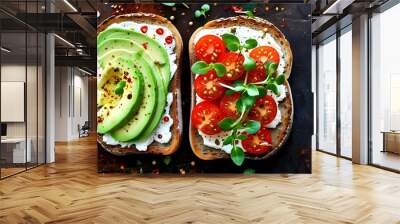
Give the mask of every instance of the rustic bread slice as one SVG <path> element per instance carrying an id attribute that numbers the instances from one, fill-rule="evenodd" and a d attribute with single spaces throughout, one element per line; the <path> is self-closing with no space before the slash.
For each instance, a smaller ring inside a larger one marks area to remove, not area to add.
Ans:
<path id="1" fill-rule="evenodd" d="M 143 23 L 163 26 L 170 30 L 173 34 L 176 44 L 175 48 L 177 69 L 169 86 L 169 92 L 173 92 L 173 100 L 170 111 L 170 114 L 173 120 L 173 124 L 171 128 L 172 138 L 169 143 L 163 144 L 155 142 L 148 146 L 147 151 L 139 151 L 134 147 L 124 148 L 124 147 L 109 145 L 102 141 L 102 136 L 98 135 L 97 139 L 100 144 L 105 149 L 111 153 L 116 155 L 137 154 L 156 154 L 169 155 L 175 152 L 178 148 L 181 142 L 182 128 L 181 94 L 180 89 L 180 79 L 183 48 L 183 43 L 179 32 L 173 24 L 167 19 L 158 15 L 146 13 L 130 13 L 132 14 L 127 14 L 109 17 L 98 26 L 97 33 L 100 33 L 112 24 L 127 21 L 131 21 L 139 23 Z M 156 108 L 160 110 L 164 108 Z"/>
<path id="2" fill-rule="evenodd" d="M 282 32 L 275 26 L 266 20 L 259 18 L 253 18 L 245 16 L 237 16 L 235 17 L 223 18 L 207 22 L 203 27 L 198 28 L 192 35 L 190 39 L 188 48 L 189 50 L 190 63 L 192 64 L 196 62 L 196 58 L 194 52 L 195 43 L 194 42 L 196 36 L 201 30 L 206 29 L 223 28 L 237 26 L 244 26 L 259 30 L 265 31 L 271 34 L 278 42 L 282 48 L 287 62 L 285 66 L 284 73 L 287 78 L 289 78 L 292 66 L 293 57 L 289 42 L 287 40 Z M 279 103 L 279 107 L 282 116 L 281 123 L 274 129 L 270 129 L 273 141 L 272 142 L 272 150 L 268 153 L 262 156 L 253 156 L 247 155 L 246 158 L 256 160 L 265 159 L 276 153 L 281 147 L 287 139 L 291 130 L 293 119 L 293 103 L 291 91 L 289 83 L 286 80 L 285 85 L 287 89 L 287 94 L 285 99 Z M 211 160 L 228 158 L 231 156 L 222 150 L 204 146 L 202 137 L 198 134 L 198 130 L 190 123 L 189 132 L 190 141 L 193 152 L 201 159 L 206 160 Z M 192 92 L 191 111 L 196 104 L 196 93 L 192 87 Z M 191 77 L 191 81 L 193 85 L 195 78 L 195 74 L 192 73 Z"/>

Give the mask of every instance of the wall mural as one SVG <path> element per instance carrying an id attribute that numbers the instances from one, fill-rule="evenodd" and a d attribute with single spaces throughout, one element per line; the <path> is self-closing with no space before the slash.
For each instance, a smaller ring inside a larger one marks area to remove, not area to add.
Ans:
<path id="1" fill-rule="evenodd" d="M 182 175 L 194 173 L 311 173 L 311 138 L 313 131 L 313 96 L 311 90 L 311 24 L 310 7 L 306 4 L 272 4 L 258 3 L 234 4 L 220 3 L 216 4 L 184 3 L 118 4 L 99 4 L 97 39 L 98 89 L 97 111 L 98 133 L 98 172 L 120 172 L 144 174 L 177 173 Z"/>

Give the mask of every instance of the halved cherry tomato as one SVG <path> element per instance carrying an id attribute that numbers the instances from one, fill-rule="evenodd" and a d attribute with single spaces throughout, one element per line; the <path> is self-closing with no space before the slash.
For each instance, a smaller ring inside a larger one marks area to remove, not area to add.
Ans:
<path id="1" fill-rule="evenodd" d="M 202 60 L 208 63 L 217 62 L 215 61 L 220 61 L 222 56 L 225 54 L 226 50 L 223 41 L 220 37 L 213 35 L 205 35 L 199 39 L 195 46 L 195 55 L 198 60 Z"/>
<path id="2" fill-rule="evenodd" d="M 279 64 L 280 58 L 279 54 L 273 47 L 267 46 L 260 46 L 255 48 L 250 52 L 249 56 L 253 58 L 256 62 L 256 68 L 253 70 L 249 72 L 248 81 L 250 83 L 259 82 L 265 80 L 266 76 L 265 69 L 264 65 L 268 62 L 273 62 Z"/>
<path id="3" fill-rule="evenodd" d="M 274 62 L 278 64 L 279 64 L 280 58 L 279 54 L 273 47 L 267 46 L 260 46 L 255 48 L 250 52 L 249 56 L 253 58 L 256 62 L 262 63 L 263 65 L 267 63 L 268 62 Z"/>
<path id="4" fill-rule="evenodd" d="M 227 52 L 221 59 L 221 63 L 223 63 L 226 69 L 226 73 L 223 78 L 223 79 L 228 80 L 236 80 L 240 78 L 244 73 L 243 63 L 244 61 L 244 56 L 240 54 L 232 52 Z"/>
<path id="5" fill-rule="evenodd" d="M 192 125 L 196 128 L 204 133 L 209 135 L 213 135 L 218 133 L 222 131 L 218 125 L 218 122 L 222 120 L 223 118 L 222 114 L 220 110 L 217 106 L 212 103 L 207 101 L 203 101 L 198 104 L 193 108 L 191 116 Z"/>
<path id="6" fill-rule="evenodd" d="M 266 95 L 256 100 L 256 102 L 252 109 L 250 110 L 249 115 L 248 114 L 249 119 L 256 120 L 260 121 L 262 127 L 266 127 L 267 125 L 273 121 L 277 113 L 277 104 L 273 97 L 269 95 Z"/>
<path id="7" fill-rule="evenodd" d="M 263 67 L 256 67 L 255 69 L 250 71 L 248 75 L 248 83 L 253 83 L 260 82 L 266 79 L 266 75 L 265 70 Z"/>
<path id="8" fill-rule="evenodd" d="M 212 101 L 220 98 L 224 93 L 225 88 L 220 85 L 219 83 L 225 83 L 225 81 L 218 77 L 215 72 L 214 70 L 210 70 L 209 72 L 203 75 L 200 75 L 195 79 L 194 84 L 195 90 L 199 97 L 200 97 L 205 100 L 209 100 Z"/>
<path id="9" fill-rule="evenodd" d="M 244 134 L 248 137 L 246 138 L 248 139 L 242 140 L 242 145 L 245 150 L 246 150 L 246 153 L 257 156 L 260 155 L 267 153 L 271 148 L 272 139 L 269 130 L 266 128 L 262 128 L 255 134 Z"/>
<path id="10" fill-rule="evenodd" d="M 231 95 L 230 96 L 226 95 L 223 96 L 220 102 L 220 110 L 222 111 L 223 115 L 227 117 L 236 118 L 240 115 L 236 107 L 236 103 L 240 97 L 240 93 L 236 92 Z"/>

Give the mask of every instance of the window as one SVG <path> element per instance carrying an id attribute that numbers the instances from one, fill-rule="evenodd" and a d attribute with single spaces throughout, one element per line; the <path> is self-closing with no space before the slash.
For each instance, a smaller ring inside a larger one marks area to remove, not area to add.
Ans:
<path id="1" fill-rule="evenodd" d="M 318 143 L 317 148 L 320 150 L 332 153 L 336 153 L 337 144 L 336 137 L 336 81 L 337 74 L 336 69 L 336 37 L 334 36 L 324 43 L 319 45 L 318 52 L 318 85 L 317 89 L 318 99 L 318 135 L 317 139 Z"/>
<path id="2" fill-rule="evenodd" d="M 342 31 L 340 38 L 340 103 L 340 154 L 345 157 L 352 158 L 352 34 L 351 25 Z"/>
<path id="3" fill-rule="evenodd" d="M 371 20 L 371 76 L 370 119 L 371 123 L 370 127 L 371 153 L 371 161 L 373 164 L 397 170 L 400 170 L 400 101 L 398 96 L 400 95 L 400 68 L 398 60 L 398 54 L 400 47 L 398 40 L 400 39 L 400 32 L 393 27 L 398 27 L 398 21 L 400 21 L 400 4 L 399 4 L 381 13 L 374 14 Z"/>

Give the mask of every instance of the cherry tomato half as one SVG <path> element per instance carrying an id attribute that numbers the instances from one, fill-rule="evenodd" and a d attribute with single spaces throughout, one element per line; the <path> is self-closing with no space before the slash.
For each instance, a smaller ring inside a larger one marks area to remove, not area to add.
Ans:
<path id="1" fill-rule="evenodd" d="M 225 54 L 226 50 L 223 41 L 220 37 L 213 35 L 205 35 L 199 39 L 195 46 L 195 55 L 198 60 L 201 60 L 210 63 L 218 61 L 220 61 L 222 56 Z"/>
<path id="2" fill-rule="evenodd" d="M 222 114 L 220 110 L 217 106 L 212 103 L 207 101 L 203 101 L 198 104 L 193 108 L 191 116 L 192 125 L 196 128 L 204 133 L 209 135 L 213 135 L 218 133 L 222 131 L 218 125 L 218 122 L 222 120 L 223 118 Z"/>
<path id="3" fill-rule="evenodd" d="M 194 84 L 195 90 L 199 97 L 203 98 L 201 99 L 212 101 L 220 98 L 224 93 L 225 88 L 220 85 L 219 83 L 226 83 L 222 79 L 217 76 L 214 70 L 210 70 L 209 72 L 203 75 L 200 75 L 195 79 Z"/>
<path id="4" fill-rule="evenodd" d="M 250 52 L 249 56 L 253 58 L 256 62 L 256 68 L 253 70 L 249 72 L 249 74 L 248 81 L 251 83 L 263 81 L 266 78 L 265 67 L 264 67 L 267 62 L 273 62 L 279 64 L 280 58 L 279 54 L 278 53 L 273 47 L 267 46 L 260 46 L 255 48 Z"/>
<path id="5" fill-rule="evenodd" d="M 265 68 L 261 67 L 256 67 L 255 69 L 250 71 L 248 75 L 248 83 L 254 83 L 264 81 L 266 78 Z"/>
<path id="6" fill-rule="evenodd" d="M 260 63 L 263 65 L 267 63 L 268 62 L 274 62 L 278 64 L 279 64 L 280 58 L 279 54 L 278 53 L 273 47 L 267 46 L 260 46 L 255 48 L 250 52 L 249 56 L 253 58 L 256 62 Z"/>
<path id="7" fill-rule="evenodd" d="M 269 130 L 266 128 L 261 128 L 257 133 L 253 134 L 245 134 L 247 137 L 247 139 L 243 140 L 242 141 L 243 148 L 246 150 L 246 153 L 257 156 L 267 153 L 271 148 L 272 139 Z"/>
<path id="8" fill-rule="evenodd" d="M 248 117 L 253 120 L 257 120 L 261 122 L 261 126 L 263 127 L 267 127 L 267 125 L 273 121 L 277 113 L 277 104 L 273 97 L 268 95 L 266 95 L 256 100 L 256 102 L 252 109 L 250 111 Z"/>
<path id="9" fill-rule="evenodd" d="M 225 80 L 236 80 L 240 78 L 244 73 L 244 69 L 243 64 L 244 60 L 244 56 L 240 54 L 232 52 L 228 52 L 222 57 L 221 61 L 224 65 L 226 69 L 226 73 L 223 78 Z"/>
<path id="10" fill-rule="evenodd" d="M 228 117 L 235 118 L 239 117 L 239 112 L 238 112 L 236 107 L 236 103 L 240 97 L 240 93 L 236 92 L 231 95 L 230 96 L 226 95 L 223 96 L 220 102 L 220 109 L 224 116 Z"/>

